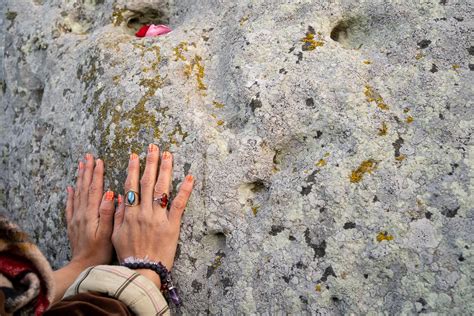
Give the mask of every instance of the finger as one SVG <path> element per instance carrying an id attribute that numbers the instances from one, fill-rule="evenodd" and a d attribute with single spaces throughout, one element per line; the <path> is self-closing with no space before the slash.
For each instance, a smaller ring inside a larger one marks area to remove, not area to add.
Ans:
<path id="1" fill-rule="evenodd" d="M 164 192 L 169 197 L 169 192 L 170 184 L 172 173 L 172 157 L 171 153 L 165 151 L 162 156 L 160 169 L 158 177 L 154 190 L 154 198 L 161 198 Z M 154 208 L 164 208 L 160 205 L 160 201 L 156 201 L 154 204 Z"/>
<path id="2" fill-rule="evenodd" d="M 84 172 L 82 177 L 81 188 L 81 203 L 83 203 L 87 206 L 88 196 L 88 191 L 92 180 L 94 167 L 94 160 L 93 155 L 89 153 L 85 155 L 85 159 L 86 159 Z"/>
<path id="3" fill-rule="evenodd" d="M 123 196 L 119 194 L 118 197 L 118 203 L 117 208 L 115 212 L 114 223 L 114 227 L 113 229 L 116 233 L 121 226 L 123 222 L 124 216 L 125 206 L 123 198 Z"/>
<path id="4" fill-rule="evenodd" d="M 96 159 L 95 165 L 92 176 L 92 180 L 88 190 L 89 197 L 88 198 L 88 210 L 93 211 L 97 217 L 98 213 L 99 206 L 103 200 L 103 181 L 104 165 L 102 160 Z"/>
<path id="5" fill-rule="evenodd" d="M 141 191 L 142 206 L 142 210 L 149 210 L 151 211 L 153 195 L 154 185 L 155 185 L 158 166 L 159 154 L 159 150 L 157 146 L 153 144 L 148 145 L 148 150 L 145 169 L 140 183 Z"/>
<path id="6" fill-rule="evenodd" d="M 73 214 L 74 206 L 74 190 L 72 187 L 68 186 L 67 189 L 67 194 L 66 209 L 65 211 L 66 215 L 66 219 L 67 227 L 71 226 L 70 225 Z"/>
<path id="7" fill-rule="evenodd" d="M 140 166 L 138 154 L 132 153 L 130 156 L 127 179 L 126 179 L 124 187 L 126 193 L 124 197 L 125 202 L 128 200 L 127 193 L 129 191 L 139 192 L 139 175 L 140 169 L 139 171 Z M 133 206 L 125 206 L 126 210 Z"/>
<path id="8" fill-rule="evenodd" d="M 194 179 L 192 175 L 187 175 L 184 181 L 181 185 L 178 193 L 172 203 L 169 215 L 169 219 L 172 224 L 179 227 L 183 213 L 193 189 Z"/>
<path id="9" fill-rule="evenodd" d="M 101 237 L 106 238 L 110 238 L 113 230 L 114 213 L 115 209 L 114 204 L 114 191 L 108 191 L 103 194 L 99 209 L 99 224 L 97 232 Z"/>
<path id="10" fill-rule="evenodd" d="M 85 168 L 85 166 L 83 162 L 81 161 L 79 161 L 78 166 L 78 172 L 77 176 L 75 192 L 74 199 L 74 208 L 76 211 L 79 207 L 80 202 L 80 198 L 82 194 L 81 190 L 82 186 L 82 181 Z"/>

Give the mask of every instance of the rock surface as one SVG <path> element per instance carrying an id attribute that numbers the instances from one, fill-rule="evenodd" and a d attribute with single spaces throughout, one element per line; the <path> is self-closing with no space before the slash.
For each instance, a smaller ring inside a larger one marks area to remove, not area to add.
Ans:
<path id="1" fill-rule="evenodd" d="M 77 161 L 88 151 L 104 159 L 107 166 L 107 187 L 121 192 L 129 152 L 142 152 L 151 141 L 175 153 L 175 187 L 189 171 L 197 177 L 197 184 L 183 221 L 175 275 L 185 303 L 181 313 L 241 314 L 262 313 L 359 314 L 474 313 L 473 286 L 473 238 L 472 158 L 474 49 L 472 42 L 473 3 L 467 0 L 395 1 L 178 1 L 103 1 L 7 0 L 2 8 L 1 75 L 2 90 L 0 200 L 3 208 L 30 233 L 56 267 L 68 260 L 69 251 L 63 217 L 66 184 L 73 184 Z M 159 38 L 134 38 L 134 30 L 148 22 L 169 24 L 175 31 Z"/>

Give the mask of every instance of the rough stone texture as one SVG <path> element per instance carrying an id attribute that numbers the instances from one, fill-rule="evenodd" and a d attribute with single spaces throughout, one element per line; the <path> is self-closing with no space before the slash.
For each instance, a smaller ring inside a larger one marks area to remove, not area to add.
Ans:
<path id="1" fill-rule="evenodd" d="M 467 0 L 399 1 L 153 1 L 89 1 L 7 0 L 2 7 L 2 92 L 0 200 L 4 209 L 31 233 L 56 267 L 67 260 L 69 252 L 64 227 L 63 212 L 66 185 L 73 183 L 77 160 L 88 150 L 106 161 L 108 187 L 121 191 L 127 157 L 131 150 L 141 152 L 150 141 L 175 153 L 175 187 L 188 171 L 197 177 L 196 188 L 184 218 L 175 275 L 185 302 L 182 313 L 240 314 L 285 312 L 318 314 L 406 314 L 425 313 L 474 314 L 472 159 L 474 47 L 472 43 L 473 3 Z M 175 31 L 161 38 L 136 39 L 132 29 L 150 21 L 168 23 Z"/>

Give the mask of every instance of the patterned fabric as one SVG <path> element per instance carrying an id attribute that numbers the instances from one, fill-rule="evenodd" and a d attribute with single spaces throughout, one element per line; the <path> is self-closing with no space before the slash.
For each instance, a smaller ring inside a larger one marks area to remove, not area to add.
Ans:
<path id="1" fill-rule="evenodd" d="M 68 289 L 62 299 L 81 293 L 90 292 L 97 292 L 122 301 L 135 315 L 170 315 L 169 307 L 165 299 L 159 290 L 152 281 L 128 268 L 120 266 L 116 266 L 98 265 L 100 266 L 91 267 L 82 272 L 80 276 L 75 281 Z"/>
<path id="2" fill-rule="evenodd" d="M 54 285 L 53 274 L 50 266 L 46 259 L 35 245 L 31 243 L 26 234 L 0 214 L 0 290 L 4 298 L 4 307 L 7 314 L 14 313 L 17 315 L 41 315 L 48 307 L 54 296 Z"/>

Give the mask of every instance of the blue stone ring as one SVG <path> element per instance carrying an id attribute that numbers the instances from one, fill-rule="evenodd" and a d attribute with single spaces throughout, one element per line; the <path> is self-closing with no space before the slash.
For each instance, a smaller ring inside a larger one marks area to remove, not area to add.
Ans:
<path id="1" fill-rule="evenodd" d="M 137 191 L 130 190 L 126 192 L 125 199 L 125 205 L 128 206 L 135 206 L 139 205 L 140 201 L 140 197 Z"/>

